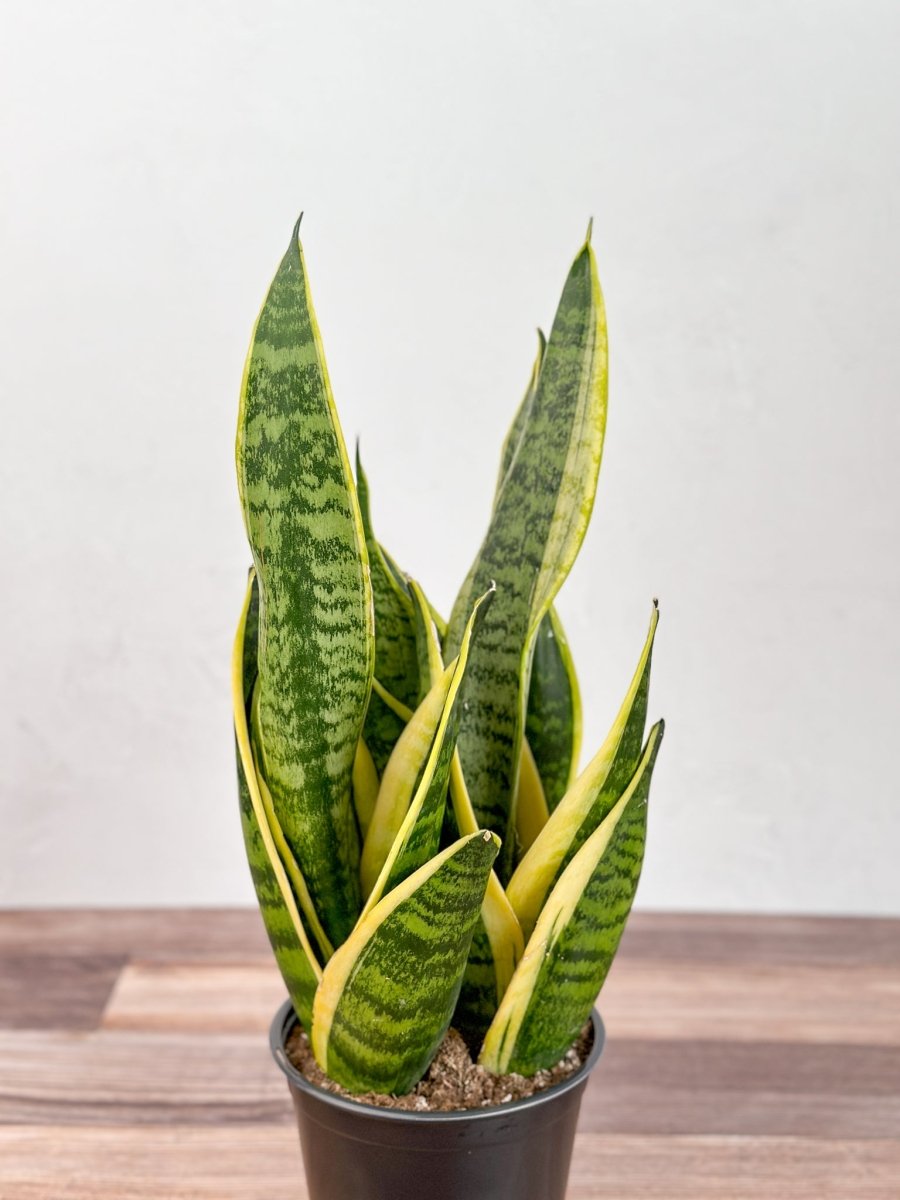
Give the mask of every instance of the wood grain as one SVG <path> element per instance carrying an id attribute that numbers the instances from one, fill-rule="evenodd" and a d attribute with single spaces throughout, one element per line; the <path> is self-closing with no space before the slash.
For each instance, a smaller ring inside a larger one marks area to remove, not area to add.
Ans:
<path id="1" fill-rule="evenodd" d="M 606 1052 L 586 1091 L 569 1200 L 897 1200 L 900 1195 L 900 921 L 638 913 L 631 923 L 600 1003 L 609 1033 Z M 287 1090 L 269 1055 L 265 1030 L 284 993 L 255 910 L 0 912 L 0 1199 L 5 1200 L 303 1200 L 302 1168 Z"/>
<path id="2" fill-rule="evenodd" d="M 80 1128 L 43 1126 L 0 1128 L 0 1180 L 4 1195 L 19 1200 L 199 1200 L 306 1200 L 297 1138 L 292 1128 L 261 1125 L 235 1128 L 161 1127 Z M 870 1200 L 896 1200 L 900 1165 L 900 1150 L 896 1142 L 732 1137 L 624 1137 L 581 1134 L 577 1136 L 568 1200 Z M 474 1194 L 468 1200 L 491 1200 Z"/>

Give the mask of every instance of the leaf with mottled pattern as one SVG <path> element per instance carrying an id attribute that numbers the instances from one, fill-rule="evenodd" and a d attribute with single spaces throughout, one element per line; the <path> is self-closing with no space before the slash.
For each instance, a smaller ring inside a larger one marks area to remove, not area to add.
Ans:
<path id="1" fill-rule="evenodd" d="M 367 914 L 327 965 L 315 1000 L 312 1039 L 316 1059 L 329 1076 L 353 1092 L 405 1093 L 421 1078 L 449 1027 L 485 888 L 499 844 L 495 836 L 485 831 L 460 839 L 394 888 Z"/>
<path id="2" fill-rule="evenodd" d="M 562 871 L 616 803 L 632 776 L 640 757 L 647 712 L 652 652 L 659 617 L 658 607 L 654 601 L 650 626 L 636 670 L 612 728 L 600 749 L 561 801 L 516 869 L 508 886 L 508 896 L 527 936 L 533 928 L 545 899 Z"/>
<path id="3" fill-rule="evenodd" d="M 548 810 L 552 813 L 573 781 L 577 772 L 582 732 L 582 713 L 581 698 L 574 663 L 561 621 L 554 606 L 541 621 L 534 643 L 525 730 L 525 736 L 534 758 L 542 782 Z"/>
<path id="4" fill-rule="evenodd" d="M 359 506 L 332 395 L 297 228 L 258 316 L 245 368 L 238 424 L 237 449 L 238 480 L 246 528 L 260 585 L 259 685 L 260 767 L 272 794 L 275 811 L 331 941 L 338 945 L 353 927 L 359 910 L 358 837 L 351 797 L 351 773 L 371 689 L 374 642 L 370 578 Z"/>
<path id="5" fill-rule="evenodd" d="M 466 628 L 459 654 L 442 675 L 451 672 L 438 722 L 425 761 L 417 768 L 413 766 L 409 773 L 415 780 L 412 798 L 363 911 L 364 917 L 381 897 L 430 859 L 439 849 L 450 771 L 455 752 L 459 718 L 459 694 L 465 675 L 470 650 L 494 593 L 489 592 L 478 600 Z M 435 638 L 431 638 L 432 655 L 423 668 L 437 674 L 441 666 Z M 420 589 L 416 586 L 415 596 L 419 610 L 430 627 L 431 620 Z M 373 826 L 379 814 L 377 803 Z"/>
<path id="6" fill-rule="evenodd" d="M 635 775 L 622 797 L 567 866 L 546 903 L 513 978 L 484 1041 L 479 1062 L 495 1073 L 515 1072 L 528 1076 L 557 1062 L 571 1046 L 588 1017 L 614 957 L 633 901 L 640 875 L 645 843 L 647 803 L 652 773 L 664 730 L 662 721 L 652 729 Z"/>
<path id="7" fill-rule="evenodd" d="M 547 809 L 552 812 L 574 778 L 577 768 L 581 742 L 582 721 L 581 698 L 574 663 L 560 618 L 555 606 L 551 606 L 538 628 L 532 651 L 531 675 L 527 706 L 525 735 L 540 777 Z M 495 495 L 495 503 L 525 430 L 534 400 L 546 348 L 546 337 L 538 329 L 539 345 L 528 386 L 504 442 Z M 528 836 L 523 839 L 522 818 L 518 822 L 519 842 L 527 848 Z M 534 824 L 533 816 L 525 822 L 526 830 Z M 523 756 L 522 769 L 529 767 Z"/>
<path id="8" fill-rule="evenodd" d="M 278 965 L 298 1016 L 307 1031 L 311 1030 L 313 998 L 322 972 L 309 941 L 290 885 L 269 828 L 254 769 L 247 717 L 247 706 L 255 680 L 258 627 L 258 595 L 255 579 L 251 578 L 236 635 L 232 663 L 232 690 L 237 770 L 242 828 L 251 873 L 263 921 Z"/>
<path id="9" fill-rule="evenodd" d="M 487 534 L 455 604 L 445 640 L 445 654 L 456 654 L 472 600 L 495 581 L 498 593 L 470 663 L 459 740 L 463 769 L 479 822 L 499 833 L 504 840 L 499 862 L 501 877 L 508 877 L 513 865 L 516 787 L 527 706 L 532 642 L 581 545 L 593 505 L 605 428 L 607 364 L 605 316 L 593 252 L 588 240 L 576 257 L 565 284 L 524 426 L 498 494 Z"/>
<path id="10" fill-rule="evenodd" d="M 401 703 L 414 709 L 419 693 L 419 682 L 412 603 L 407 585 L 395 564 L 389 562 L 375 535 L 372 522 L 370 489 L 357 445 L 356 465 L 358 495 L 371 572 L 374 609 L 375 647 L 375 677 Z M 365 720 L 364 739 L 380 777 L 403 728 L 403 722 L 376 691 L 372 693 Z"/>

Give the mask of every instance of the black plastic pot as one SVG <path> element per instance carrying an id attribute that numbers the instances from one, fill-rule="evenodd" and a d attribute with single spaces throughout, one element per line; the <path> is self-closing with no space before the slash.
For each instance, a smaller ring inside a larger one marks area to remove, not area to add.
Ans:
<path id="1" fill-rule="evenodd" d="M 604 1048 L 604 1027 L 597 1011 L 592 1012 L 593 1044 L 588 1060 L 577 1073 L 553 1087 L 525 1099 L 490 1108 L 447 1113 L 419 1113 L 377 1108 L 330 1094 L 310 1083 L 289 1061 L 284 1048 L 297 1019 L 289 1001 L 278 1011 L 269 1032 L 273 1056 L 286 1076 L 296 1112 L 310 1200 L 564 1200 L 574 1137 L 584 1087 Z"/>

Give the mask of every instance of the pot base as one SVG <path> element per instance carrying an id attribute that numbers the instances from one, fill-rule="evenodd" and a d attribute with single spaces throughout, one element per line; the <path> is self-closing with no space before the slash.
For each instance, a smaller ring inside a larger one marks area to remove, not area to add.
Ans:
<path id="1" fill-rule="evenodd" d="M 564 1200 L 574 1137 L 584 1086 L 602 1051 L 605 1032 L 597 1011 L 592 1014 L 593 1045 L 586 1063 L 568 1079 L 528 1098 L 495 1107 L 440 1113 L 420 1113 L 366 1105 L 326 1092 L 307 1081 L 288 1060 L 284 1045 L 297 1020 L 289 1001 L 274 1018 L 270 1040 L 274 1056 L 287 1078 L 297 1117 L 310 1200 Z"/>

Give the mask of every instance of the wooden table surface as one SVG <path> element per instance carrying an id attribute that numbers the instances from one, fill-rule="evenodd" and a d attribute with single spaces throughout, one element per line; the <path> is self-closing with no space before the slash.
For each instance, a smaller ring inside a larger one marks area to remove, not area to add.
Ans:
<path id="1" fill-rule="evenodd" d="M 832 1200 L 897 1200 L 900 1195 L 900 921 L 659 915 L 635 914 L 601 1000 L 609 1044 L 586 1092 L 571 1175 L 569 1200 Z M 307 1196 L 286 1085 L 269 1057 L 265 1032 L 284 992 L 254 910 L 176 911 L 0 912 L 0 1198 L 7 1200 L 302 1200 Z"/>

